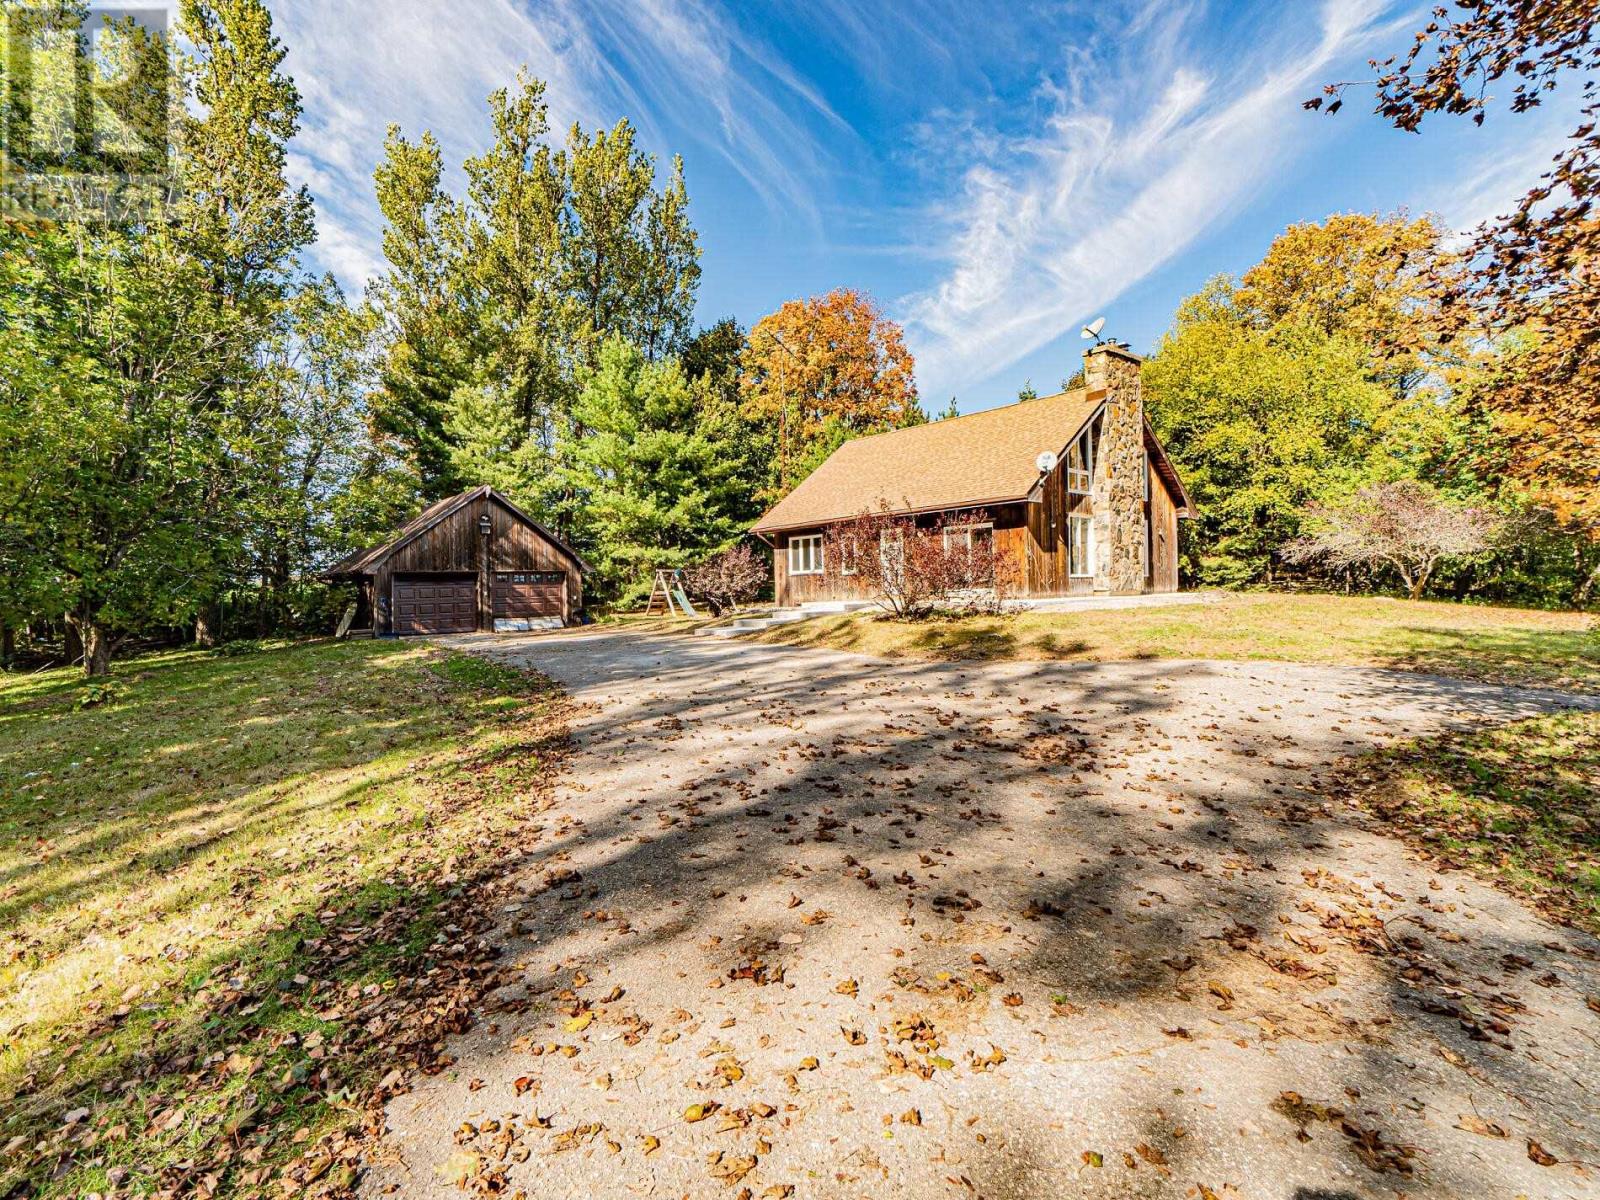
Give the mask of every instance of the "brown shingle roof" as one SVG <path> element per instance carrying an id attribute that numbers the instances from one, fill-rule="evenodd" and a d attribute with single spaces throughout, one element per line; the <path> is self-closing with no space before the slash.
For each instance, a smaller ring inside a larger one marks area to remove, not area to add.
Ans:
<path id="1" fill-rule="evenodd" d="M 479 492 L 480 488 L 470 490 L 433 502 L 383 542 L 367 548 L 354 551 L 322 572 L 324 576 L 367 574 L 387 554 L 430 526 L 438 519 Z"/>
<path id="2" fill-rule="evenodd" d="M 1035 461 L 1043 450 L 1060 454 L 1102 403 L 1105 394 L 1080 389 L 846 442 L 754 526 L 757 533 L 819 525 L 873 511 L 921 512 L 1015 501 L 1026 498 L 1040 478 Z"/>

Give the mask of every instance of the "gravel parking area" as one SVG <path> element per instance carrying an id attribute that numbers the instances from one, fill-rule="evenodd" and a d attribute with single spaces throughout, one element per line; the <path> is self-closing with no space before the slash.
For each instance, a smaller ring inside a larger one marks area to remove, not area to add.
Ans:
<path id="1" fill-rule="evenodd" d="M 518 975 L 453 1049 L 454 1065 L 390 1103 L 384 1151 L 362 1184 L 369 1194 L 633 1197 L 1291 1197 L 1600 1196 L 1600 946 L 1467 876 L 1437 874 L 1327 792 L 1331 767 L 1369 748 L 1461 721 L 1516 718 L 1565 705 L 1570 697 L 1396 672 L 1274 664 L 1189 662 L 930 664 L 690 638 L 579 630 L 549 637 L 452 639 L 457 647 L 537 668 L 562 682 L 582 707 L 568 778 L 516 867 L 522 899 L 506 909 L 498 936 Z"/>

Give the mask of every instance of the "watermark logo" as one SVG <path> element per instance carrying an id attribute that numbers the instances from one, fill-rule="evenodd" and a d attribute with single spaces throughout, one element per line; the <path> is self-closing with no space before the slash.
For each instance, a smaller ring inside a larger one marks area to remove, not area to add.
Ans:
<path id="1" fill-rule="evenodd" d="M 137 216 L 168 198 L 172 160 L 170 128 L 177 96 L 166 5 L 90 5 L 86 11 L 63 1 L 26 3 L 0 0 L 5 17 L 0 55 L 0 209 L 13 216 L 116 221 Z"/>

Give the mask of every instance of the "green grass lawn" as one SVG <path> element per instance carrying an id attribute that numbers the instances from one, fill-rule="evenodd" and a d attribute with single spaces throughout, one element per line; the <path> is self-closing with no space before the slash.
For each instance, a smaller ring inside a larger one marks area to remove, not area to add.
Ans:
<path id="1" fill-rule="evenodd" d="M 1441 864 L 1474 870 L 1564 921 L 1570 921 L 1600 936 L 1600 712 L 1562 714 L 1404 744 L 1365 760 L 1353 782 L 1354 799 Z"/>
<path id="2" fill-rule="evenodd" d="M 480 900 L 532 822 L 563 745 L 562 702 L 550 683 L 534 676 L 412 643 L 366 642 L 277 647 L 238 657 L 184 651 L 119 663 L 108 703 L 67 670 L 0 677 L 0 1195 L 82 1196 L 91 1192 L 280 1195 L 285 1171 L 309 1194 L 350 1183 L 350 1133 L 380 1092 L 431 1060 L 434 1045 L 474 999 L 483 975 L 470 934 L 486 920 Z"/>
<path id="3" fill-rule="evenodd" d="M 826 617 L 776 627 L 753 636 L 766 643 L 836 648 L 894 657 L 1100 661 L 1151 658 L 1247 659 L 1394 667 L 1492 681 L 1600 690 L 1600 636 L 1590 631 L 1591 617 L 1579 614 L 1363 597 L 1248 593 L 1223 595 L 1215 603 L 1078 612 L 1021 612 L 1004 616 L 899 622 L 871 613 Z"/>

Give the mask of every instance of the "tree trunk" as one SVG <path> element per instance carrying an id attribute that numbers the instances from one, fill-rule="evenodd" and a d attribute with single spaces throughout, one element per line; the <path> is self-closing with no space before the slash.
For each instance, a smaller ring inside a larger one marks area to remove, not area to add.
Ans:
<path id="1" fill-rule="evenodd" d="M 194 641 L 197 646 L 207 648 L 213 647 L 216 643 L 217 631 L 220 623 L 216 604 L 208 602 L 202 605 L 196 617 L 194 631 Z"/>
<path id="2" fill-rule="evenodd" d="M 1425 567 L 1418 571 L 1414 580 L 1409 576 L 1405 579 L 1409 589 L 1411 601 L 1420 600 L 1432 573 L 1432 567 Z"/>
<path id="3" fill-rule="evenodd" d="M 256 635 L 258 639 L 266 638 L 271 631 L 270 608 L 269 603 L 270 587 L 266 572 L 263 572 L 258 588 L 256 607 Z"/>
<path id="4" fill-rule="evenodd" d="M 75 665 L 82 661 L 84 656 L 84 645 L 75 619 L 69 614 L 64 618 L 65 634 L 64 638 L 66 659 L 68 665 Z"/>
<path id="5" fill-rule="evenodd" d="M 1589 572 L 1576 591 L 1573 600 L 1574 607 L 1584 607 L 1588 602 L 1600 580 L 1600 562 L 1597 562 L 1594 568 Z"/>
<path id="6" fill-rule="evenodd" d="M 86 678 L 103 678 L 110 675 L 112 646 L 108 632 L 95 622 L 90 621 L 85 623 L 84 634 L 84 673 Z"/>
<path id="7" fill-rule="evenodd" d="M 15 656 L 15 631 L 9 623 L 0 623 L 0 667 L 8 668 Z"/>

